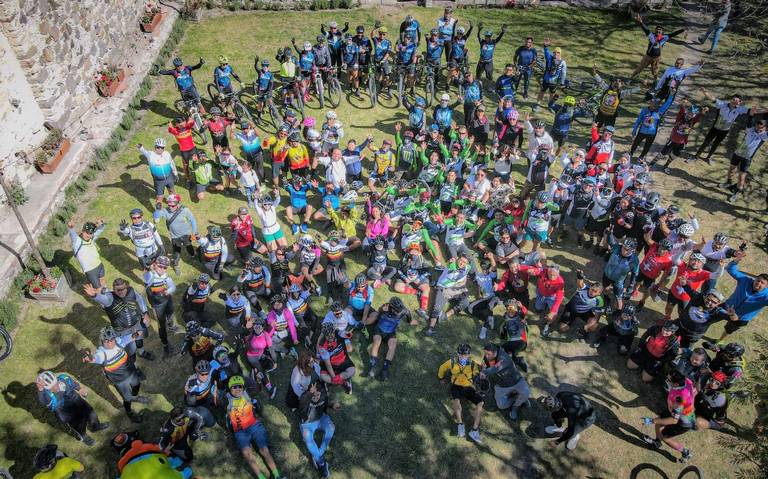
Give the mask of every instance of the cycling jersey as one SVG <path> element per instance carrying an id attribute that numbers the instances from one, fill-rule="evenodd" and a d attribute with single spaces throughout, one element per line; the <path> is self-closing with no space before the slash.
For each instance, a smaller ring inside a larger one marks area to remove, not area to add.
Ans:
<path id="1" fill-rule="evenodd" d="M 611 88 L 607 88 L 602 94 L 600 98 L 598 110 L 602 114 L 609 117 L 614 115 L 617 113 L 621 100 L 621 93 Z"/>
<path id="2" fill-rule="evenodd" d="M 464 98 L 464 104 L 472 104 L 482 99 L 482 85 L 479 80 L 474 80 L 473 82 L 465 85 Z"/>
<path id="3" fill-rule="evenodd" d="M 304 209 L 307 205 L 307 196 L 309 191 L 311 191 L 312 187 L 310 184 L 304 184 L 297 189 L 291 184 L 286 185 L 286 190 L 289 192 L 291 205 L 294 208 L 299 209 Z"/>
<path id="4" fill-rule="evenodd" d="M 266 266 L 262 266 L 261 271 L 251 270 L 246 270 L 238 277 L 238 281 L 243 285 L 246 291 L 261 292 L 270 286 L 271 282 L 271 272 Z"/>
<path id="5" fill-rule="evenodd" d="M 359 311 L 363 311 L 366 306 L 370 306 L 372 303 L 374 295 L 374 290 L 371 285 L 367 285 L 362 289 L 357 288 L 354 284 L 349 291 L 348 305 L 354 310 Z"/>
<path id="6" fill-rule="evenodd" d="M 436 287 L 447 288 L 460 288 L 466 286 L 466 282 L 471 268 L 469 264 L 462 268 L 458 267 L 457 263 L 450 263 L 446 269 L 444 269 L 436 283 Z"/>
<path id="7" fill-rule="evenodd" d="M 356 43 L 352 42 L 347 42 L 344 46 L 342 50 L 342 62 L 350 66 L 358 63 L 359 47 Z"/>
<path id="8" fill-rule="evenodd" d="M 300 70 L 304 73 L 311 71 L 315 65 L 315 54 L 313 51 L 305 52 L 300 53 L 299 60 L 299 66 Z"/>
<path id="9" fill-rule="evenodd" d="M 273 82 L 274 76 L 271 71 L 266 71 L 258 70 L 257 87 L 258 93 L 265 93 L 272 89 Z M 282 66 L 281 67 L 281 73 L 283 73 Z"/>
<path id="10" fill-rule="evenodd" d="M 217 240 L 213 240 L 206 236 L 198 240 L 200 247 L 200 252 L 203 262 L 209 262 L 218 261 L 220 257 L 226 258 L 228 255 L 228 249 L 226 243 L 222 237 Z"/>
<path id="11" fill-rule="evenodd" d="M 169 299 L 171 295 L 175 292 L 176 287 L 174 282 L 166 273 L 160 274 L 153 269 L 151 269 L 144 273 L 144 282 L 146 286 L 146 293 L 151 304 L 155 305 L 164 302 Z"/>
<path id="12" fill-rule="evenodd" d="M 237 76 L 230 65 L 228 64 L 223 66 L 217 66 L 214 70 L 214 79 L 215 83 L 218 87 L 222 89 L 227 88 L 231 86 L 231 78 L 237 79 Z"/>
<path id="13" fill-rule="evenodd" d="M 514 76 L 510 75 L 500 75 L 496 81 L 496 92 L 499 97 L 502 98 L 506 96 L 515 96 L 515 86 L 516 80 Z"/>
<path id="14" fill-rule="evenodd" d="M 306 246 L 302 246 L 298 253 L 299 257 L 299 263 L 306 265 L 310 265 L 314 263 L 319 259 L 321 255 L 321 251 L 319 247 L 313 245 L 308 247 Z"/>
<path id="15" fill-rule="evenodd" d="M 653 279 L 658 278 L 662 272 L 667 271 L 673 266 L 673 263 L 670 252 L 666 252 L 662 255 L 659 254 L 658 249 L 658 244 L 654 244 L 649 249 L 640 265 L 640 270 L 644 276 Z"/>
<path id="16" fill-rule="evenodd" d="M 239 397 L 234 397 L 228 392 L 226 396 L 228 402 L 227 407 L 227 417 L 233 432 L 235 432 L 247 429 L 257 424 L 259 420 L 254 411 L 254 406 L 250 398 L 244 389 Z"/>
<path id="17" fill-rule="evenodd" d="M 415 53 L 416 49 L 416 44 L 412 42 L 407 42 L 398 44 L 397 49 L 397 54 L 398 62 L 402 64 L 407 64 L 411 63 Z"/>
<path id="18" fill-rule="evenodd" d="M 662 106 L 660 106 L 658 110 L 652 110 L 645 106 L 640 112 L 633 126 L 632 135 L 635 136 L 639 133 L 646 135 L 655 135 L 664 115 L 674 100 L 674 96 L 670 95 Z"/>
<path id="19" fill-rule="evenodd" d="M 307 148 L 304 144 L 300 143 L 293 147 L 288 148 L 286 156 L 288 160 L 289 166 L 291 170 L 306 168 L 309 166 L 309 153 Z"/>
<path id="20" fill-rule="evenodd" d="M 280 312 L 278 312 L 274 309 L 270 311 L 267 317 L 267 322 L 274 332 L 273 334 L 280 340 L 282 340 L 290 336 L 291 340 L 295 343 L 298 339 L 297 332 L 297 322 L 290 308 L 282 308 Z"/>
<path id="21" fill-rule="evenodd" d="M 147 221 L 143 221 L 137 225 L 132 223 L 124 228 L 120 228 L 119 233 L 123 236 L 127 236 L 133 243 L 135 247 L 137 256 L 140 258 L 153 255 L 162 244 L 162 240 L 154 224 Z"/>
<path id="22" fill-rule="evenodd" d="M 444 46 L 444 40 L 438 39 L 434 41 L 430 39 L 426 44 L 426 54 L 428 62 L 434 64 L 439 64 L 443 52 Z"/>
<path id="23" fill-rule="evenodd" d="M 424 128 L 426 117 L 425 112 L 423 108 L 414 106 L 410 109 L 408 117 L 409 119 L 409 126 L 411 129 L 419 131 Z"/>
<path id="24" fill-rule="evenodd" d="M 605 301 L 602 295 L 591 297 L 589 295 L 590 286 L 585 284 L 584 286 L 576 291 L 573 297 L 569 300 L 568 304 L 573 310 L 575 312 L 579 314 L 583 314 L 590 312 L 600 313 L 605 305 Z"/>
<path id="25" fill-rule="evenodd" d="M 194 81 L 192 75 L 192 71 L 189 66 L 184 66 L 180 71 L 175 69 L 173 75 L 175 79 L 177 86 L 180 91 L 186 91 L 194 87 Z"/>
<path id="26" fill-rule="evenodd" d="M 445 41 L 450 41 L 452 38 L 454 33 L 455 25 L 457 21 L 455 18 L 448 18 L 442 17 L 437 20 L 437 28 L 439 32 L 441 39 Z"/>
<path id="27" fill-rule="evenodd" d="M 403 317 L 403 314 L 397 315 L 393 313 L 388 310 L 382 310 L 378 317 L 378 321 L 376 327 L 378 330 L 380 332 L 387 335 L 395 333 L 399 324 Z"/>
<path id="28" fill-rule="evenodd" d="M 466 52 L 466 44 L 467 40 L 466 37 L 456 37 L 453 41 L 451 47 L 451 59 L 458 62 L 464 60 Z"/>
<path id="29" fill-rule="evenodd" d="M 442 106 L 437 106 L 434 111 L 433 118 L 440 128 L 445 129 L 450 128 L 452 121 L 453 109 L 449 106 L 444 107 Z"/>
<path id="30" fill-rule="evenodd" d="M 685 382 L 684 386 L 671 388 L 667 396 L 667 403 L 668 409 L 673 418 L 678 419 L 679 423 L 691 426 L 693 426 L 695 422 L 694 398 L 696 394 L 696 390 L 694 384 L 689 378 L 685 378 Z"/>
<path id="31" fill-rule="evenodd" d="M 227 318 L 239 317 L 243 312 L 247 318 L 251 316 L 250 302 L 245 296 L 241 295 L 235 300 L 232 296 L 228 296 L 224 303 L 225 307 L 225 314 Z"/>
<path id="32" fill-rule="evenodd" d="M 206 285 L 203 289 L 199 287 L 199 283 L 195 283 L 188 288 L 185 293 L 184 298 L 184 302 L 187 304 L 192 304 L 202 306 L 208 301 L 211 290 L 210 286 Z"/>
<path id="33" fill-rule="evenodd" d="M 380 149 L 374 153 L 374 169 L 376 174 L 380 176 L 385 175 L 389 169 L 395 167 L 395 163 L 394 152 L 390 149 L 386 150 Z"/>
<path id="34" fill-rule="evenodd" d="M 302 320 L 309 310 L 308 299 L 310 295 L 310 291 L 302 291 L 298 298 L 294 298 L 293 293 L 289 296 L 286 302 L 286 306 L 291 309 L 296 319 Z"/>
<path id="35" fill-rule="evenodd" d="M 193 150 L 196 148 L 192 134 L 192 130 L 195 125 L 195 119 L 190 118 L 176 127 L 172 126 L 168 126 L 168 132 L 174 136 L 178 142 L 180 151 L 185 152 Z"/>
<path id="36" fill-rule="evenodd" d="M 567 68 L 566 62 L 562 58 L 558 59 L 555 58 L 553 53 L 545 45 L 544 52 L 546 62 L 544 70 L 543 82 L 547 84 L 559 84 L 564 85 L 566 84 Z"/>
<path id="37" fill-rule="evenodd" d="M 390 40 L 386 39 L 380 39 L 376 38 L 378 39 L 374 39 L 374 58 L 377 62 L 383 60 L 385 56 L 392 48 L 392 44 Z"/>
<path id="38" fill-rule="evenodd" d="M 348 358 L 346 347 L 351 342 L 342 336 L 337 329 L 334 336 L 332 339 L 325 338 L 318 348 L 318 356 L 325 361 L 330 361 L 332 366 L 339 366 L 345 363 Z"/>
<path id="39" fill-rule="evenodd" d="M 418 38 L 418 33 L 420 30 L 420 23 L 414 19 L 411 23 L 407 23 L 403 22 L 401 26 L 401 32 L 403 35 L 403 37 L 410 36 L 414 39 Z"/>
<path id="40" fill-rule="evenodd" d="M 108 349 L 101 345 L 93 355 L 93 363 L 102 366 L 104 374 L 110 382 L 117 384 L 131 377 L 136 372 L 136 368 L 126 352 L 122 347 L 116 345 L 113 349 Z"/>

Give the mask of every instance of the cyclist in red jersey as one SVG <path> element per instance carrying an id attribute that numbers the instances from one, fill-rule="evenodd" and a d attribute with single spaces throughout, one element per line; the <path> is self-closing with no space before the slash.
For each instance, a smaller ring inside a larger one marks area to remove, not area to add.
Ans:
<path id="1" fill-rule="evenodd" d="M 673 307 L 678 306 L 678 314 L 682 314 L 682 311 L 690 300 L 690 296 L 685 292 L 684 287 L 687 283 L 694 291 L 699 291 L 703 284 L 710 279 L 712 273 L 703 269 L 706 259 L 701 253 L 694 252 L 690 256 L 687 264 L 680 265 L 676 278 L 670 287 L 664 314 L 665 320 L 670 320 Z"/>
<path id="2" fill-rule="evenodd" d="M 350 340 L 346 333 L 341 333 L 337 330 L 332 322 L 325 322 L 321 328 L 321 336 L 319 340 L 317 351 L 321 360 L 322 370 L 320 377 L 322 381 L 331 384 L 343 386 L 349 395 L 352 391 L 352 384 L 351 379 L 355 373 L 355 366 L 349 355 L 352 351 L 352 345 Z"/>
<path id="3" fill-rule="evenodd" d="M 220 108 L 216 107 L 211 107 L 211 118 L 205 121 L 205 127 L 210 131 L 213 147 L 219 146 L 223 147 L 229 147 L 229 138 L 233 135 L 229 128 L 234 119 L 232 118 L 222 116 L 222 112 Z"/>
<path id="4" fill-rule="evenodd" d="M 178 118 L 168 124 L 168 132 L 172 134 L 177 140 L 181 154 L 184 174 L 189 181 L 189 162 L 197 151 L 192 134 L 195 123 L 194 119 L 190 118 L 186 119 Z"/>
<path id="5" fill-rule="evenodd" d="M 641 297 L 637 305 L 637 311 L 642 310 L 649 295 L 658 291 L 659 285 L 664 283 L 656 280 L 664 273 L 665 277 L 674 265 L 671 254 L 672 244 L 670 240 L 665 238 L 658 243 L 652 244 L 640 263 L 639 274 L 633 296 L 640 291 Z"/>

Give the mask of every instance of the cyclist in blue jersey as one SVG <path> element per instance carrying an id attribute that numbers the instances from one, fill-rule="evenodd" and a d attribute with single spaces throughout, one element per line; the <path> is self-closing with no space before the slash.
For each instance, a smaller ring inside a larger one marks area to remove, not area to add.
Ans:
<path id="1" fill-rule="evenodd" d="M 389 77 L 391 73 L 390 57 L 390 53 L 392 49 L 392 42 L 387 38 L 388 32 L 388 27 L 378 27 L 380 28 L 372 30 L 370 35 L 373 46 L 373 59 L 374 63 L 377 67 L 377 82 L 381 84 L 385 91 L 386 98 L 391 98 L 389 82 Z M 374 35 L 378 30 L 378 36 Z"/>
<path id="2" fill-rule="evenodd" d="M 576 108 L 576 99 L 572 96 L 565 96 L 562 103 L 558 103 L 559 95 L 555 94 L 547 107 L 554 113 L 554 121 L 550 132 L 553 139 L 557 144 L 557 148 L 554 156 L 559 157 L 563 146 L 567 139 L 571 124 L 574 118 L 587 116 L 588 112 L 584 109 Z"/>
<path id="3" fill-rule="evenodd" d="M 463 81 L 464 87 L 464 96 L 463 100 L 464 112 L 464 124 L 468 126 L 473 117 L 476 107 L 482 103 L 483 95 L 483 86 L 479 79 L 476 79 L 471 71 L 468 71 Z"/>
<path id="4" fill-rule="evenodd" d="M 434 77 L 434 85 L 436 90 L 439 79 L 441 68 L 441 56 L 445 48 L 445 41 L 440 36 L 439 30 L 437 28 L 433 28 L 430 32 L 428 37 L 425 33 L 426 47 L 425 56 L 426 68 L 432 70 Z"/>
<path id="5" fill-rule="evenodd" d="M 481 31 L 484 23 L 480 22 L 478 26 L 477 37 L 480 46 L 479 59 L 476 67 L 475 78 L 480 79 L 482 72 L 485 72 L 486 80 L 491 81 L 493 76 L 493 57 L 496 46 L 500 41 L 506 32 L 507 28 L 506 24 L 502 26 L 501 31 L 494 40 L 492 30 L 486 30 L 483 34 L 483 38 L 481 38 Z"/>
<path id="6" fill-rule="evenodd" d="M 356 32 L 353 38 L 354 43 L 358 46 L 359 81 L 366 85 L 368 78 L 369 68 L 371 64 L 373 45 L 370 39 L 365 36 L 365 31 L 364 26 L 360 25 L 356 27 Z"/>
<path id="7" fill-rule="evenodd" d="M 406 36 L 410 35 L 414 40 L 418 47 L 420 41 L 421 35 L 420 23 L 414 19 L 412 15 L 407 15 L 403 21 L 400 26 L 400 40 L 402 41 Z"/>
<path id="8" fill-rule="evenodd" d="M 360 61 L 359 63 L 360 53 L 360 48 L 350 34 L 345 34 L 345 41 L 341 49 L 341 68 L 347 72 L 348 85 L 353 89 L 353 94 L 356 98 L 360 98 L 359 85 Z"/>
<path id="9" fill-rule="evenodd" d="M 425 111 L 426 103 L 425 99 L 419 96 L 415 100 L 414 104 L 410 103 L 407 97 L 403 99 L 403 105 L 408 111 L 409 130 L 415 135 L 419 135 L 425 127 L 426 116 Z"/>
<path id="10" fill-rule="evenodd" d="M 214 82 L 220 94 L 227 96 L 232 95 L 233 91 L 231 78 L 234 78 L 236 81 L 241 82 L 240 78 L 234 71 L 228 59 L 225 55 L 218 56 L 219 64 L 214 70 L 213 74 L 214 78 Z"/>
<path id="11" fill-rule="evenodd" d="M 316 67 L 316 56 L 311 43 L 305 40 L 302 51 L 296 45 L 295 37 L 290 40 L 294 48 L 299 56 L 298 63 L 301 85 L 301 89 L 305 102 L 309 101 L 309 84 L 311 80 L 311 77 Z"/>
<path id="12" fill-rule="evenodd" d="M 439 18 L 437 21 L 437 29 L 439 32 L 439 37 L 444 44 L 446 61 L 450 61 L 450 52 L 452 48 L 451 42 L 452 42 L 455 31 L 457 20 L 452 16 L 453 12 L 453 7 L 449 6 L 445 8 L 443 17 Z"/>
<path id="13" fill-rule="evenodd" d="M 462 27 L 456 26 L 454 35 L 451 42 L 451 47 L 449 51 L 448 65 L 450 73 L 450 82 L 457 85 L 462 79 L 460 76 L 461 70 L 467 68 L 468 62 L 468 55 L 467 42 L 473 29 L 472 21 L 469 22 L 470 27 L 467 31 Z M 448 86 L 447 84 L 446 91 Z"/>
<path id="14" fill-rule="evenodd" d="M 500 99 L 507 97 L 509 97 L 514 100 L 517 88 L 519 84 L 521 74 L 516 74 L 515 67 L 512 63 L 507 63 L 503 74 L 498 77 L 496 81 L 495 92 Z M 527 90 L 527 80 L 523 87 Z"/>
<path id="15" fill-rule="evenodd" d="M 254 82 L 254 92 L 257 98 L 257 112 L 260 117 L 263 112 L 265 102 L 272 97 L 272 93 L 274 86 L 274 74 L 269 70 L 270 64 L 268 59 L 262 60 L 259 67 L 259 57 L 255 56 L 254 67 L 256 71 L 256 78 Z"/>
<path id="16" fill-rule="evenodd" d="M 544 48 L 545 63 L 541 88 L 537 97 L 537 104 L 533 107 L 533 111 L 537 111 L 539 107 L 538 103 L 542 100 L 545 92 L 549 92 L 548 103 L 557 89 L 566 85 L 567 73 L 567 65 L 565 61 L 562 57 L 562 52 L 560 46 L 550 50 L 551 41 L 548 37 L 543 40 Z"/>
<path id="17" fill-rule="evenodd" d="M 443 93 L 440 98 L 440 104 L 434 108 L 433 116 L 433 120 L 440 130 L 444 138 L 448 138 L 453 120 L 453 109 L 450 104 L 450 95 L 447 93 Z"/>
<path id="18" fill-rule="evenodd" d="M 516 63 L 519 74 L 515 86 L 516 91 L 519 87 L 520 78 L 524 80 L 523 98 L 527 99 L 528 95 L 529 85 L 534 66 L 537 64 L 538 58 L 537 51 L 533 46 L 534 37 L 526 37 L 525 44 L 517 48 L 514 54 L 513 61 Z"/>
<path id="19" fill-rule="evenodd" d="M 325 31 L 325 25 L 321 25 L 320 32 L 327 40 L 328 45 L 331 54 L 332 64 L 338 70 L 342 63 L 342 51 L 344 44 L 343 38 L 345 33 L 349 30 L 349 23 L 345 22 L 343 29 L 339 29 L 337 21 L 332 21 L 328 23 L 329 30 Z"/>
<path id="20" fill-rule="evenodd" d="M 182 100 L 187 101 L 195 101 L 201 113 L 205 114 L 205 110 L 202 104 L 192 76 L 192 71 L 199 69 L 205 62 L 202 57 L 199 60 L 198 64 L 189 66 L 184 64 L 181 58 L 177 57 L 173 59 L 173 69 L 162 69 L 158 70 L 158 74 L 163 75 L 170 75 L 174 76 L 176 85 L 180 93 Z"/>
<path id="21" fill-rule="evenodd" d="M 403 68 L 405 75 L 405 88 L 409 89 L 412 96 L 414 93 L 414 89 L 416 68 L 416 64 L 418 59 L 417 46 L 414 39 L 410 34 L 406 34 L 401 41 L 397 43 L 396 50 L 397 64 L 399 68 Z"/>
<path id="22" fill-rule="evenodd" d="M 316 181 L 313 183 L 307 183 L 303 177 L 299 175 L 294 175 L 290 183 L 286 184 L 285 188 L 290 197 L 290 203 L 286 207 L 286 216 L 288 221 L 291 225 L 292 231 L 294 235 L 298 234 L 300 229 L 302 233 L 308 232 L 308 223 L 314 210 L 312 206 L 308 204 L 307 197 L 309 192 L 317 185 Z M 303 215 L 303 221 L 300 225 L 294 222 L 294 214 Z"/>
<path id="23" fill-rule="evenodd" d="M 406 307 L 400 298 L 395 296 L 390 299 L 388 303 L 382 306 L 379 311 L 370 313 L 368 317 L 363 323 L 371 329 L 372 343 L 372 347 L 370 355 L 370 365 L 368 377 L 374 379 L 377 366 L 380 346 L 384 343 L 387 345 L 387 353 L 383 362 L 381 373 L 381 380 L 387 380 L 389 376 L 389 369 L 394 357 L 397 345 L 397 329 L 401 321 L 406 320 L 413 324 L 417 324 L 412 319 L 410 311 Z"/>

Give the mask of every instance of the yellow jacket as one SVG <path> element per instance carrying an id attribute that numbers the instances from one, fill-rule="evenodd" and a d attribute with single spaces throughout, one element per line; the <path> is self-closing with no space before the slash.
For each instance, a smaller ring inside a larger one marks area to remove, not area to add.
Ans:
<path id="1" fill-rule="evenodd" d="M 443 380 L 449 372 L 451 376 L 451 384 L 463 387 L 473 387 L 474 385 L 472 379 L 479 374 L 481 369 L 479 364 L 470 359 L 470 361 L 467 365 L 463 366 L 460 365 L 457 359 L 451 358 L 446 361 L 439 367 L 438 374 L 438 379 Z"/>
<path id="2" fill-rule="evenodd" d="M 352 207 L 350 211 L 349 217 L 345 219 L 338 215 L 338 213 L 332 209 L 328 210 L 329 215 L 335 226 L 335 227 L 343 232 L 346 238 L 357 236 L 356 230 L 356 226 L 360 219 L 361 214 L 358 208 Z"/>

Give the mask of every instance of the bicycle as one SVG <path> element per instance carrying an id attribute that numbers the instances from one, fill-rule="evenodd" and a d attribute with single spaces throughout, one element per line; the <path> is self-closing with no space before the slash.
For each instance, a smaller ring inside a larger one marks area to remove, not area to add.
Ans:
<path id="1" fill-rule="evenodd" d="M 323 70 L 327 72 L 326 76 L 327 90 L 328 101 L 332 109 L 333 108 L 337 108 L 340 104 L 342 93 L 342 89 L 338 77 L 338 73 L 336 67 L 330 67 Z"/>
<path id="2" fill-rule="evenodd" d="M 5 328 L 4 324 L 0 323 L 0 362 L 4 360 L 9 357 L 12 352 L 13 348 L 13 341 L 9 331 Z"/>
<path id="3" fill-rule="evenodd" d="M 253 88 L 253 95 L 247 94 L 248 98 L 252 98 L 254 102 L 254 108 L 258 121 L 263 124 L 267 122 L 264 118 L 264 111 L 266 107 L 268 114 L 268 121 L 272 126 L 273 128 L 277 128 L 281 122 L 281 117 L 272 97 L 272 89 L 266 92 L 260 93 L 257 90 L 257 85 L 254 81 Z"/>
<path id="4" fill-rule="evenodd" d="M 181 98 L 176 100 L 174 103 L 174 108 L 188 118 L 192 118 L 194 121 L 194 125 L 192 130 L 193 134 L 196 138 L 195 143 L 198 143 L 202 145 L 207 145 L 208 141 L 205 131 L 206 129 L 204 120 L 199 111 L 197 99 L 185 99 Z"/>
<path id="5" fill-rule="evenodd" d="M 424 85 L 426 105 L 431 107 L 434 97 L 435 99 L 436 81 L 437 74 L 435 65 L 426 60 L 426 56 L 422 56 L 421 67 L 424 73 L 425 81 Z"/>
<path id="6" fill-rule="evenodd" d="M 366 74 L 367 78 L 367 87 L 371 105 L 372 108 L 376 106 L 377 100 L 377 96 L 376 67 L 372 61 L 368 63 L 368 69 Z"/>
<path id="7" fill-rule="evenodd" d="M 305 115 L 305 107 L 298 77 L 293 77 L 295 78 L 280 81 L 282 85 L 280 89 L 281 99 L 284 107 L 290 107 L 300 112 L 302 119 Z"/>
<path id="8" fill-rule="evenodd" d="M 253 118 L 248 108 L 243 102 L 240 97 L 244 95 L 247 99 L 249 96 L 245 91 L 241 84 L 240 90 L 229 93 L 222 93 L 215 83 L 209 83 L 207 87 L 208 93 L 213 104 L 219 106 L 225 112 L 230 106 L 238 122 L 246 122 L 253 123 Z"/>
<path id="9" fill-rule="evenodd" d="M 405 64 L 405 65 L 398 63 L 396 66 L 396 75 L 398 80 L 397 97 L 397 106 L 399 107 L 403 102 L 404 97 L 405 93 L 405 87 L 409 76 L 414 78 L 410 88 L 412 90 L 415 84 L 416 79 L 415 77 L 416 75 L 415 70 L 410 76 L 408 71 L 412 65 L 410 64 Z"/>

